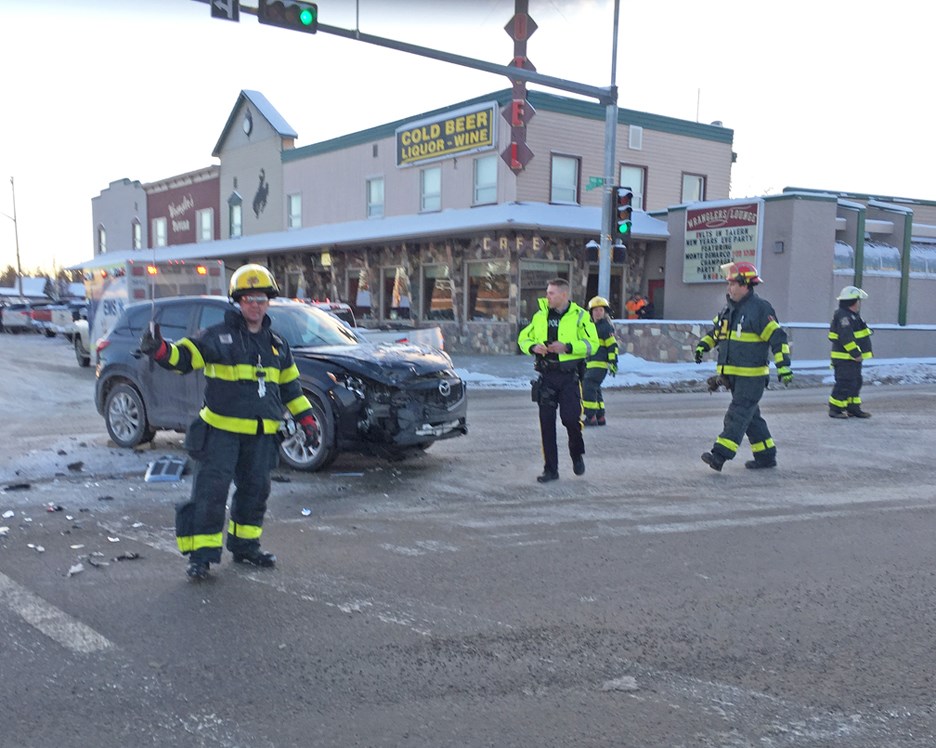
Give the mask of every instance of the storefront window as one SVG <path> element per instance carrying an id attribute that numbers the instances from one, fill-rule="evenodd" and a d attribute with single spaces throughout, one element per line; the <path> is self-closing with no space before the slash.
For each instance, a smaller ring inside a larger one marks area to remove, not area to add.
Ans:
<path id="1" fill-rule="evenodd" d="M 405 268 L 401 267 L 381 268 L 383 290 L 382 299 L 382 313 L 381 318 L 391 320 L 411 318 L 411 295 L 409 278 Z"/>
<path id="2" fill-rule="evenodd" d="M 566 262 L 532 261 L 521 261 L 520 268 L 520 294 L 518 314 L 521 324 L 526 325 L 538 309 L 538 299 L 545 297 L 547 283 L 554 278 L 570 279 L 570 265 Z M 573 298 L 577 302 L 581 301 Z"/>
<path id="3" fill-rule="evenodd" d="M 367 268 L 353 268 L 348 271 L 347 282 L 348 294 L 347 299 L 358 319 L 374 319 L 373 310 L 367 272 Z"/>
<path id="4" fill-rule="evenodd" d="M 510 278 L 509 273 L 509 261 L 471 262 L 467 265 L 468 278 L 467 321 L 507 321 L 508 317 Z"/>
<path id="5" fill-rule="evenodd" d="M 422 292 L 424 316 L 428 320 L 455 320 L 450 272 L 448 265 L 425 265 L 423 269 L 423 277 Z"/>

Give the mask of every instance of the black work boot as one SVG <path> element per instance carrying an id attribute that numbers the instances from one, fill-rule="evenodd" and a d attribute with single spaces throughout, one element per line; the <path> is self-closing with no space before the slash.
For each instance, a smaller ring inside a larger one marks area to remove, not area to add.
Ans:
<path id="1" fill-rule="evenodd" d="M 276 555 L 262 551 L 258 548 L 247 551 L 239 552 L 233 552 L 233 559 L 235 563 L 251 565 L 264 568 L 273 568 L 276 564 Z"/>
<path id="2" fill-rule="evenodd" d="M 190 560 L 186 570 L 186 574 L 192 581 L 202 581 L 209 578 L 209 568 L 210 566 L 208 562 L 196 560 Z"/>
<path id="3" fill-rule="evenodd" d="M 585 465 L 583 456 L 581 455 L 573 460 L 573 471 L 576 476 L 582 476 L 585 472 Z"/>
<path id="4" fill-rule="evenodd" d="M 537 481 L 541 483 L 545 483 L 559 479 L 558 471 L 551 471 L 545 470 L 541 475 L 537 476 Z"/>
<path id="5" fill-rule="evenodd" d="M 761 460 L 753 459 L 745 462 L 745 468 L 750 469 L 760 469 L 773 468 L 777 466 L 776 458 L 771 458 L 768 460 Z"/>
<path id="6" fill-rule="evenodd" d="M 870 413 L 864 411 L 859 407 L 857 408 L 851 408 L 847 410 L 847 416 L 851 417 L 864 419 L 872 417 Z"/>
<path id="7" fill-rule="evenodd" d="M 720 472 L 725 461 L 723 457 L 718 454 L 710 452 L 706 452 L 701 455 L 701 460 L 710 466 L 714 470 Z"/>
<path id="8" fill-rule="evenodd" d="M 846 419 L 850 416 L 846 411 L 836 408 L 830 407 L 829 412 L 829 417 L 839 419 Z"/>

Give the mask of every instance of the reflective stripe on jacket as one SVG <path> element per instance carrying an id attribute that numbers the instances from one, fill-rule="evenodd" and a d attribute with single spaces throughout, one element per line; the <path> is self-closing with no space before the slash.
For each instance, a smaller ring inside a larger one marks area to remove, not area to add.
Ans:
<path id="1" fill-rule="evenodd" d="M 701 338 L 699 345 L 705 351 L 718 347 L 717 373 L 732 376 L 756 377 L 769 375 L 768 352 L 773 352 L 773 360 L 777 369 L 790 366 L 789 346 L 786 333 L 777 321 L 775 313 L 770 303 L 760 297 L 752 290 L 746 297 L 736 303 L 729 299 L 725 307 L 713 320 L 713 328 Z"/>
<path id="2" fill-rule="evenodd" d="M 828 337 L 832 344 L 831 355 L 832 363 L 839 361 L 856 361 L 856 357 L 860 354 L 861 359 L 867 359 L 872 357 L 871 335 L 872 331 L 863 320 L 858 313 L 846 308 L 838 308 L 835 313 L 831 322 Z"/>
<path id="3" fill-rule="evenodd" d="M 588 358 L 586 367 L 606 369 L 617 363 L 618 344 L 615 337 L 613 324 L 606 318 L 602 318 L 595 323 L 598 342 L 598 347 L 594 354 Z"/>
<path id="4" fill-rule="evenodd" d="M 239 310 L 233 309 L 226 312 L 225 321 L 193 336 L 168 344 L 168 356 L 157 363 L 165 368 L 185 374 L 202 368 L 206 379 L 203 406 L 199 413 L 202 420 L 214 427 L 225 431 L 244 434 L 275 433 L 281 425 L 286 410 L 298 418 L 311 410 L 311 404 L 302 391 L 298 371 L 287 343 L 271 330 L 269 317 L 264 317 L 262 329 L 257 333 L 250 333 Z"/>

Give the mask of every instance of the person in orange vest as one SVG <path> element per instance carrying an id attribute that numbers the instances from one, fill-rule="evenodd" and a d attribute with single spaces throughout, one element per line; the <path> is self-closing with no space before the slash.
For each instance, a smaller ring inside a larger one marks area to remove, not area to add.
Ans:
<path id="1" fill-rule="evenodd" d="M 646 309 L 648 302 L 647 298 L 641 294 L 637 293 L 632 296 L 631 299 L 626 302 L 625 307 L 627 314 L 627 319 L 643 319 L 646 315 Z"/>

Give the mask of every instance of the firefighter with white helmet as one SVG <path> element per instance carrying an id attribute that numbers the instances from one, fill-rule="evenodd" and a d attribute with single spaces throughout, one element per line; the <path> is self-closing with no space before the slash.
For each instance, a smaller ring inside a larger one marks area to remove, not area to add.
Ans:
<path id="1" fill-rule="evenodd" d="M 176 506 L 176 534 L 178 549 L 188 557 L 187 575 L 195 581 L 208 578 L 210 563 L 220 563 L 228 491 L 233 479 L 234 485 L 225 545 L 235 562 L 270 568 L 276 564 L 276 556 L 260 549 L 264 515 L 271 487 L 270 473 L 278 457 L 278 432 L 287 410 L 297 419 L 311 447 L 318 446 L 319 433 L 310 402 L 301 389 L 298 370 L 287 343 L 270 329 L 269 300 L 280 293 L 273 275 L 263 265 L 247 264 L 236 270 L 230 280 L 230 295 L 235 305 L 225 313 L 224 322 L 172 343 L 162 339 L 158 324 L 143 334 L 139 348 L 164 368 L 184 374 L 202 368 L 206 380 L 203 406 L 186 433 L 185 447 L 197 464 L 193 477 L 191 498 Z"/>
<path id="2" fill-rule="evenodd" d="M 746 435 L 753 453 L 753 459 L 746 462 L 744 467 L 752 469 L 776 467 L 776 446 L 759 408 L 759 402 L 769 381 L 768 354 L 772 353 L 779 381 L 786 385 L 792 381 L 787 335 L 777 320 L 772 305 L 754 292 L 754 287 L 762 281 L 755 266 L 748 262 L 732 262 L 720 266 L 727 281 L 727 304 L 713 320 L 713 326 L 701 339 L 695 350 L 695 362 L 701 363 L 706 352 L 718 348 L 717 372 L 732 393 L 732 401 L 725 415 L 723 430 L 710 451 L 702 454 L 702 460 L 716 471 L 721 471 L 724 462 L 735 457 L 742 438 Z"/>
<path id="3" fill-rule="evenodd" d="M 863 419 L 870 418 L 871 414 L 863 410 L 860 395 L 862 384 L 862 364 L 864 360 L 872 357 L 871 330 L 859 315 L 861 301 L 868 298 L 868 293 L 852 284 L 844 287 L 836 298 L 838 307 L 833 316 L 828 337 L 831 342 L 831 364 L 834 371 L 834 385 L 829 400 L 829 416 L 838 419 L 858 418 Z"/>
<path id="4" fill-rule="evenodd" d="M 582 383 L 582 402 L 586 426 L 601 426 L 606 425 L 605 405 L 601 386 L 608 372 L 615 376 L 617 369 L 617 357 L 618 347 L 611 321 L 611 309 L 608 300 L 600 296 L 595 296 L 588 303 L 588 310 L 596 328 L 599 344 L 597 349 L 586 361 L 586 367 Z"/>

